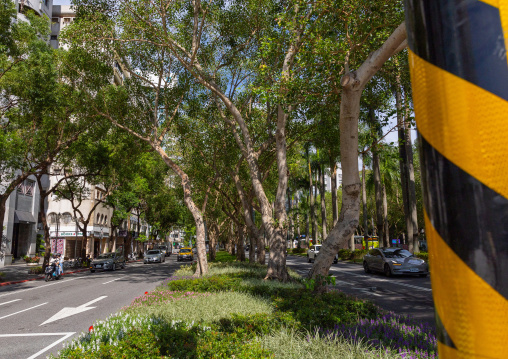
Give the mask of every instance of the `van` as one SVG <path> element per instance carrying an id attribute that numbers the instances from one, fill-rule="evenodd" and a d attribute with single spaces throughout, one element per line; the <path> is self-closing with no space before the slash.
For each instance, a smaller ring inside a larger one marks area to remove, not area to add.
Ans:
<path id="1" fill-rule="evenodd" d="M 157 246 L 153 249 L 156 249 L 161 250 L 164 254 L 165 257 L 167 257 L 171 255 L 171 249 L 169 245 L 165 244 L 162 244 Z"/>

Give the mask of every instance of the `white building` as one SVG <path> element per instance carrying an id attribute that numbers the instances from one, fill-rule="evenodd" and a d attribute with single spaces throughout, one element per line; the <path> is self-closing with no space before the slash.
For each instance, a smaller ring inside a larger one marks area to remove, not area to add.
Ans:
<path id="1" fill-rule="evenodd" d="M 11 264 L 13 259 L 29 255 L 34 255 L 36 251 L 37 228 L 39 208 L 40 194 L 34 177 L 30 176 L 13 191 L 6 202 L 6 209 L 4 219 L 4 231 L 5 241 L 2 246 L 3 256 L 0 256 L 0 267 Z"/>
<path id="2" fill-rule="evenodd" d="M 336 178 L 337 190 L 342 184 L 342 174 L 341 163 L 337 164 Z M 330 175 L 326 174 L 325 175 L 325 191 L 327 192 L 331 192 L 331 179 Z"/>

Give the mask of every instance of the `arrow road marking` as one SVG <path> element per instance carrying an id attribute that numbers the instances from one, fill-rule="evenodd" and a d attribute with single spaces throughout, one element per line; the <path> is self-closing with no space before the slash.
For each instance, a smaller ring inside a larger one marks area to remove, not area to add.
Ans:
<path id="1" fill-rule="evenodd" d="M 57 313 L 47 320 L 40 325 L 41 326 L 52 322 L 58 320 L 77 314 L 96 308 L 97 307 L 89 307 L 87 306 L 106 298 L 108 297 L 106 296 L 102 296 L 98 298 L 77 307 L 65 307 Z"/>
<path id="2" fill-rule="evenodd" d="M 22 310 L 17 312 L 1 317 L 0 318 L 1 319 L 3 319 L 14 315 L 17 314 L 27 311 L 40 306 L 47 304 L 47 302 L 41 304 Z"/>
<path id="3" fill-rule="evenodd" d="M 9 302 L 0 303 L 0 307 L 2 305 L 4 305 L 18 301 L 22 300 L 20 299 L 14 299 L 16 300 L 7 301 Z"/>

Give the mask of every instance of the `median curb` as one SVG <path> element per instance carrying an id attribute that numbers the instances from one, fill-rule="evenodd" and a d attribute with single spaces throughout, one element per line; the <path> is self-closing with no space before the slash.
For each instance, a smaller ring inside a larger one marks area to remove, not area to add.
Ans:
<path id="1" fill-rule="evenodd" d="M 9 285 L 18 284 L 22 283 L 27 282 L 44 279 L 46 277 L 42 276 L 21 280 L 6 282 L 0 283 L 0 287 Z M 89 268 L 85 268 L 79 270 L 68 272 L 63 272 L 62 276 L 70 274 L 73 274 L 82 272 L 89 271 Z M 130 263 L 142 261 L 143 260 L 140 259 L 136 260 L 128 261 L 125 263 Z"/>

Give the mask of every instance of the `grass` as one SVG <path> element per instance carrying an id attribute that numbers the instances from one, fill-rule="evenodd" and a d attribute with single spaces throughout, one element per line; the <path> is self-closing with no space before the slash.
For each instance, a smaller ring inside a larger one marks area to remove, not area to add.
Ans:
<path id="1" fill-rule="evenodd" d="M 375 350 L 361 341 L 354 342 L 348 341 L 341 337 L 328 336 L 317 333 L 302 333 L 292 328 L 280 328 L 282 329 L 256 339 L 261 343 L 262 347 L 272 352 L 275 358 L 296 359 L 306 358 L 309 359 L 334 359 L 338 358 L 345 359 L 368 359 L 381 358 L 385 359 L 400 358 L 400 356 L 392 351 Z"/>
<path id="2" fill-rule="evenodd" d="M 264 299 L 255 297 L 249 294 L 234 292 L 225 292 L 221 293 L 205 293 L 193 293 L 187 296 L 183 293 L 173 300 L 169 300 L 163 303 L 158 303 L 143 305 L 132 305 L 124 310 L 125 312 L 134 315 L 147 315 L 161 318 L 167 321 L 180 320 L 188 322 L 211 324 L 212 322 L 227 318 L 234 314 L 243 315 L 252 315 L 262 313 L 268 314 L 273 312 L 274 307 L 269 301 Z M 164 295 L 162 290 L 161 294 Z"/>

